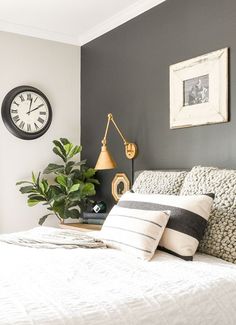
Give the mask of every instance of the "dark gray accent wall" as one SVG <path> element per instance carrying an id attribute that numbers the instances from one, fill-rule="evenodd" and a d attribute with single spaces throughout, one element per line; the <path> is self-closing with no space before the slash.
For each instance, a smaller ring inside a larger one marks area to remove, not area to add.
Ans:
<path id="1" fill-rule="evenodd" d="M 198 164 L 232 168 L 236 168 L 236 0 L 168 0 L 167 1 L 104 35 L 83 46 L 82 52 L 82 134 L 83 156 L 88 158 L 89 164 L 94 165 L 100 150 L 100 142 L 104 133 L 107 113 L 111 112 L 129 141 L 137 142 L 139 149 L 139 155 L 134 163 L 135 169 L 180 168 L 191 167 Z M 230 70 L 229 91 L 230 122 L 226 123 L 173 130 L 169 130 L 169 65 L 207 53 L 225 47 L 230 47 Z M 99 172 L 102 182 L 100 197 L 112 202 L 110 192 L 110 182 L 116 172 L 126 172 L 130 178 L 131 161 L 126 160 L 123 151 L 123 144 L 117 133 L 111 128 L 109 135 L 109 146 L 118 165 L 117 170 Z"/>

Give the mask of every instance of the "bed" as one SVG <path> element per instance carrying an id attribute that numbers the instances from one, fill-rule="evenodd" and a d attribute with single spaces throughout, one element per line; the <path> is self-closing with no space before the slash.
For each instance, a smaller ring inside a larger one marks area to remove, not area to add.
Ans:
<path id="1" fill-rule="evenodd" d="M 7 325 L 50 325 L 80 325 L 141 324 L 171 325 L 180 324 L 221 324 L 236 325 L 236 265 L 224 261 L 220 259 L 202 254 L 195 255 L 193 262 L 187 262 L 164 252 L 157 252 L 151 262 L 142 261 L 114 249 L 36 249 L 1 243 L 0 248 L 1 256 L 0 279 L 0 325 Z"/>
<path id="2" fill-rule="evenodd" d="M 157 250 L 151 261 L 144 261 L 113 248 L 105 248 L 87 249 L 83 248 L 69 249 L 62 248 L 58 249 L 32 248 L 8 244 L 0 241 L 0 325 L 120 325 L 218 325 L 236 325 L 236 265 L 210 255 L 199 253 L 195 254 L 193 261 L 187 261 L 167 253 Z M 40 226 L 36 231 L 50 233 L 54 229 Z M 168 192 L 170 187 L 168 182 L 160 187 Z M 98 237 L 99 233 L 91 232 L 91 237 Z M 175 186 L 172 190 L 177 191 L 176 186 L 177 182 L 175 178 Z"/>

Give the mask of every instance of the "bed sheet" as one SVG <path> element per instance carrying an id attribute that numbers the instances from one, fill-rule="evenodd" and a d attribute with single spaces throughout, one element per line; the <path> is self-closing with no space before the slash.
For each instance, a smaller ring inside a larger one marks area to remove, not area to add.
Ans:
<path id="1" fill-rule="evenodd" d="M 216 258 L 200 254 L 195 255 L 193 262 L 187 262 L 163 252 L 158 251 L 150 262 L 139 260 L 115 249 L 36 249 L 0 243 L 0 325 L 112 325 L 160 325 L 199 325 L 203 324 L 236 325 L 236 265 L 228 263 Z"/>

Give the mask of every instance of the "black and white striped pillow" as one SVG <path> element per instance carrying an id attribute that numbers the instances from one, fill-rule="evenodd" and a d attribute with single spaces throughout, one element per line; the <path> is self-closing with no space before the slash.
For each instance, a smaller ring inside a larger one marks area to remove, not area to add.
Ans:
<path id="1" fill-rule="evenodd" d="M 165 230 L 159 244 L 159 248 L 160 248 L 172 254 L 187 260 L 192 260 L 198 246 L 199 242 L 203 236 L 207 223 L 213 202 L 214 194 L 182 196 L 150 194 L 141 194 L 126 192 L 121 198 L 117 206 L 128 209 L 155 210 L 169 210 L 171 214 Z"/>
<path id="2" fill-rule="evenodd" d="M 169 218 L 169 211 L 158 211 L 150 209 L 147 210 L 143 209 L 128 208 L 116 205 L 112 209 L 104 223 L 101 231 L 98 237 L 105 241 L 108 246 L 122 250 L 144 260 L 150 260 L 155 252 L 165 228 Z"/>

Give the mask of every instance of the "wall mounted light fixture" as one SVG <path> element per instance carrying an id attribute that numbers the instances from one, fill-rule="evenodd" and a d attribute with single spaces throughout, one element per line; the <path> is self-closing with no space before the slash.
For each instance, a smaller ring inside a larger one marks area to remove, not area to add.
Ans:
<path id="1" fill-rule="evenodd" d="M 109 113 L 106 127 L 104 137 L 102 141 L 102 145 L 100 154 L 97 161 L 95 168 L 97 170 L 112 169 L 116 167 L 116 163 L 112 157 L 107 147 L 107 136 L 109 128 L 111 121 L 118 132 L 123 141 L 125 149 L 125 154 L 127 158 L 131 160 L 135 158 L 136 157 L 138 152 L 137 145 L 126 140 L 119 128 L 115 122 L 113 117 L 111 113 Z M 132 172 L 132 179 L 133 177 L 133 170 Z"/>

